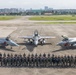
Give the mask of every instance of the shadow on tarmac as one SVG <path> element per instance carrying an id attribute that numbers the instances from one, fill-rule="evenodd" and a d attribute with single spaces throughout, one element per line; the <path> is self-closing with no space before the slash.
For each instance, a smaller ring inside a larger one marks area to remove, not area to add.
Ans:
<path id="1" fill-rule="evenodd" d="M 17 43 L 20 45 L 25 45 L 27 49 L 31 52 L 35 49 L 34 48 L 38 47 L 32 43 Z M 46 45 L 53 45 L 50 43 L 46 43 L 44 44 L 40 45 L 42 44 L 38 44 L 38 46 L 41 45 L 41 46 Z M 24 50 L 26 48 L 21 49 Z"/>
<path id="2" fill-rule="evenodd" d="M 1 47 L 0 45 L 0 49 L 3 50 L 7 51 L 16 52 L 14 50 L 6 48 L 7 47 Z"/>
<path id="3" fill-rule="evenodd" d="M 67 48 L 62 48 L 51 52 L 57 52 L 62 51 L 71 50 L 75 50 L 76 48 L 76 47 L 72 48 L 71 47 Z"/>

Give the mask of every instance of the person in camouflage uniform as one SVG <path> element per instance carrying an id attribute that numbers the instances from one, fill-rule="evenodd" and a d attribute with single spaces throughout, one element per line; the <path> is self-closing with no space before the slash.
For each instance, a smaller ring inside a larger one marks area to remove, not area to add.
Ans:
<path id="1" fill-rule="evenodd" d="M 30 55 L 29 53 L 26 59 L 27 66 L 30 67 L 31 63 L 30 62 Z"/>
<path id="2" fill-rule="evenodd" d="M 0 66 L 2 66 L 2 54 L 0 52 Z"/>
<path id="3" fill-rule="evenodd" d="M 22 66 L 25 67 L 27 66 L 26 59 L 26 54 L 24 52 L 22 59 Z"/>
<path id="4" fill-rule="evenodd" d="M 76 56 L 75 54 L 74 61 L 74 67 L 76 67 Z"/>
<path id="5" fill-rule="evenodd" d="M 60 62 L 62 68 L 63 67 L 65 66 L 65 61 L 64 56 L 61 56 L 61 64 Z"/>
<path id="6" fill-rule="evenodd" d="M 7 66 L 11 66 L 11 58 L 10 54 L 7 54 Z"/>
<path id="7" fill-rule="evenodd" d="M 21 68 L 22 65 L 22 61 L 23 63 L 22 59 L 22 55 L 20 53 L 19 58 L 19 63 L 18 63 Z"/>
<path id="8" fill-rule="evenodd" d="M 34 65 L 36 67 L 38 67 L 38 56 L 39 55 L 35 54 L 34 61 L 35 62 Z"/>
<path id="9" fill-rule="evenodd" d="M 2 64 L 3 66 L 7 66 L 7 58 L 5 53 L 4 52 L 2 60 Z"/>
<path id="10" fill-rule="evenodd" d="M 37 59 L 38 63 L 38 65 L 36 66 L 41 67 L 42 65 L 42 55 L 40 54 Z"/>
<path id="11" fill-rule="evenodd" d="M 50 54 L 48 54 L 47 59 L 47 67 L 50 67 L 52 63 L 50 62 L 52 62 L 51 59 Z"/>
<path id="12" fill-rule="evenodd" d="M 14 58 L 12 53 L 10 57 L 11 57 L 11 67 L 15 66 L 14 65 Z"/>

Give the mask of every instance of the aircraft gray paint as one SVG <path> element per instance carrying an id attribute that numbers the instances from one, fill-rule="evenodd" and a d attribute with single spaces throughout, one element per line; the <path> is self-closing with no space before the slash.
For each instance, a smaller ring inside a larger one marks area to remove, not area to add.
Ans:
<path id="1" fill-rule="evenodd" d="M 8 38 L 10 37 L 5 37 L 7 38 L 0 38 L 0 46 L 4 47 L 9 45 L 12 46 L 17 46 L 19 45 L 12 40 Z M 11 46 L 11 48 L 12 48 L 12 47 Z"/>
<path id="2" fill-rule="evenodd" d="M 63 48 L 67 48 L 72 47 L 70 48 L 76 47 L 76 38 L 69 38 L 65 36 L 61 36 L 63 37 L 63 40 L 58 43 L 57 46 L 61 46 Z"/>
<path id="3" fill-rule="evenodd" d="M 21 36 L 20 38 L 24 39 L 28 39 L 29 44 L 30 43 L 35 43 L 33 44 L 37 46 L 39 43 L 44 44 L 45 43 L 45 39 L 54 38 L 56 37 L 46 36 L 41 36 L 39 35 L 37 30 L 35 30 L 33 35 L 31 36 Z"/>

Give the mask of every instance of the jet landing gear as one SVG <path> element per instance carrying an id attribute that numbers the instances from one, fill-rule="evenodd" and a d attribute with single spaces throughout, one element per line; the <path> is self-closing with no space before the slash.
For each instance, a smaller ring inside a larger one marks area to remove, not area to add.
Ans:
<path id="1" fill-rule="evenodd" d="M 45 44 L 45 39 L 42 39 L 40 42 L 42 46 Z"/>
<path id="2" fill-rule="evenodd" d="M 12 49 L 12 46 L 9 48 Z"/>
<path id="3" fill-rule="evenodd" d="M 30 39 L 28 39 L 28 43 L 32 44 L 34 42 Z"/>

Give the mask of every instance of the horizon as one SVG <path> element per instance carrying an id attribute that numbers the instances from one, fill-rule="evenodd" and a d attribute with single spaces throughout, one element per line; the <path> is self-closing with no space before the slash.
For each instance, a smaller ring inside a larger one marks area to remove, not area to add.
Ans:
<path id="1" fill-rule="evenodd" d="M 11 8 L 0 8 L 1 9 L 14 9 L 12 8 L 17 9 L 29 10 L 41 10 L 39 9 L 43 10 L 46 8 L 31 8 L 33 9 L 29 8 L 27 9 L 14 7 L 9 7 Z M 76 10 L 76 8 L 55 8 L 57 9 L 51 8 L 54 10 L 70 10 L 68 9 L 72 10 L 72 9 Z M 48 8 L 49 8 L 49 7 L 48 6 Z"/>

